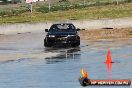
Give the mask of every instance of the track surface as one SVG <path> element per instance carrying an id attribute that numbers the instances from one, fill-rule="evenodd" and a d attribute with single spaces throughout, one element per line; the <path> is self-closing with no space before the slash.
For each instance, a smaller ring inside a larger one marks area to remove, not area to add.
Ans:
<path id="1" fill-rule="evenodd" d="M 45 48 L 43 45 L 43 39 L 45 35 L 43 31 L 39 33 L 28 33 L 13 35 L 1 35 L 0 40 L 0 72 L 0 87 L 3 88 L 82 88 L 79 83 L 78 80 L 79 76 L 81 76 L 81 68 L 83 67 L 88 71 L 90 79 L 106 79 L 109 77 L 115 79 L 131 79 L 132 81 L 132 68 L 131 70 L 132 62 L 132 39 L 114 40 L 81 40 L 81 45 L 78 47 L 63 47 Z M 108 48 L 109 50 L 110 48 L 113 61 L 117 62 L 119 62 L 112 65 L 112 69 L 110 73 L 107 72 L 107 68 L 104 62 L 106 58 Z M 50 52 L 49 56 L 49 57 L 45 58 L 45 54 Z M 59 53 L 59 55 L 53 55 L 55 53 Z M 100 88 L 95 86 L 94 88 Z M 51 58 L 50 55 L 52 55 L 53 56 Z M 122 88 L 120 87 L 115 87 L 118 88 Z"/>

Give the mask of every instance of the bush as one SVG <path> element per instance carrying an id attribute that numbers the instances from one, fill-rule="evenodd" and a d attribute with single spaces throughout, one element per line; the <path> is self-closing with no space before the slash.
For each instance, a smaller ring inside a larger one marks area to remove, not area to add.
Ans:
<path id="1" fill-rule="evenodd" d="M 132 2 L 132 0 L 128 0 L 125 2 L 129 2 L 127 3 Z"/>
<path id="2" fill-rule="evenodd" d="M 2 16 L 2 17 L 6 14 L 5 11 L 0 11 L 0 16 Z"/>
<path id="3" fill-rule="evenodd" d="M 78 3 L 70 5 L 72 4 L 68 2 L 64 2 L 65 1 L 69 1 L 67 0 L 60 0 L 62 1 L 65 3 L 60 3 L 58 4 L 57 2 L 54 6 L 52 3 L 50 10 L 51 11 L 63 11 L 71 9 L 81 9 L 87 7 L 100 6 L 110 5 L 115 4 L 116 6 L 117 2 L 115 1 L 110 1 L 112 2 L 108 1 L 101 1 L 97 0 L 95 3 L 89 4 L 84 4 L 86 5 Z M 40 8 L 37 8 L 36 11 L 46 13 L 50 12 L 49 11 L 48 5 L 46 6 L 40 6 Z M 132 0 L 124 0 L 126 1 L 122 1 L 118 2 L 121 4 L 122 3 L 123 4 L 127 2 L 128 4 L 128 2 L 132 2 Z"/>
<path id="4" fill-rule="evenodd" d="M 11 16 L 18 15 L 22 13 L 26 12 L 26 9 L 13 9 L 11 10 L 1 10 L 0 12 L 0 16 L 4 17 L 7 16 Z"/>
<path id="5" fill-rule="evenodd" d="M 73 9 L 80 9 L 85 7 L 87 6 L 81 5 L 76 4 L 71 6 L 69 5 L 63 5 L 59 4 L 61 5 L 55 5 L 51 6 L 50 11 L 63 11 Z M 36 11 L 46 13 L 50 12 L 49 11 L 49 10 L 48 6 L 41 6 L 41 7 L 36 9 Z"/>
<path id="6" fill-rule="evenodd" d="M 49 12 L 49 8 L 44 6 L 42 6 L 36 10 L 39 12 L 48 13 Z"/>
<path id="7" fill-rule="evenodd" d="M 67 0 L 61 0 L 58 2 L 70 2 Z"/>

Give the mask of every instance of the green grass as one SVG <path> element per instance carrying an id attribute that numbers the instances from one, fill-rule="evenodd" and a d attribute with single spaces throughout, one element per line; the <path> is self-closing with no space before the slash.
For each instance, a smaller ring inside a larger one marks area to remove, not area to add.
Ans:
<path id="1" fill-rule="evenodd" d="M 75 20 L 88 19 L 92 19 L 109 18 L 115 18 L 128 17 L 132 17 L 132 3 L 128 3 L 126 4 L 114 5 L 98 6 L 88 7 L 75 9 L 71 9 L 62 11 L 62 10 L 51 12 L 46 13 L 38 12 L 34 11 L 31 17 L 31 14 L 29 12 L 23 13 L 19 15 L 7 17 L 1 17 L 0 20 L 0 24 L 5 23 L 15 23 L 32 22 L 39 22 L 50 21 L 71 20 Z"/>

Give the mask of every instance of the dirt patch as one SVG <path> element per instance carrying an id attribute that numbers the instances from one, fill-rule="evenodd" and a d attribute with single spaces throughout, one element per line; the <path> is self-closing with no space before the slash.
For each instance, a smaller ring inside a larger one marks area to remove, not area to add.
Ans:
<path id="1" fill-rule="evenodd" d="M 80 33 L 81 39 L 107 39 L 122 38 L 132 38 L 132 28 L 123 28 L 125 29 L 121 28 L 123 29 L 98 29 L 92 30 L 94 29 L 89 30 L 91 29 L 85 30 L 81 30 Z"/>

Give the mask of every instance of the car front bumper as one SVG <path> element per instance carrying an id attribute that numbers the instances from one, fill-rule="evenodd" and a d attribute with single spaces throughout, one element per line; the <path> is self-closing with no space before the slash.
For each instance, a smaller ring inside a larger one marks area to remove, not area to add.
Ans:
<path id="1" fill-rule="evenodd" d="M 76 36 L 74 37 L 63 37 L 57 38 L 55 37 L 51 38 L 47 38 L 47 42 L 53 43 L 56 44 L 62 43 L 65 44 L 72 44 L 80 42 L 80 38 L 77 38 Z"/>

